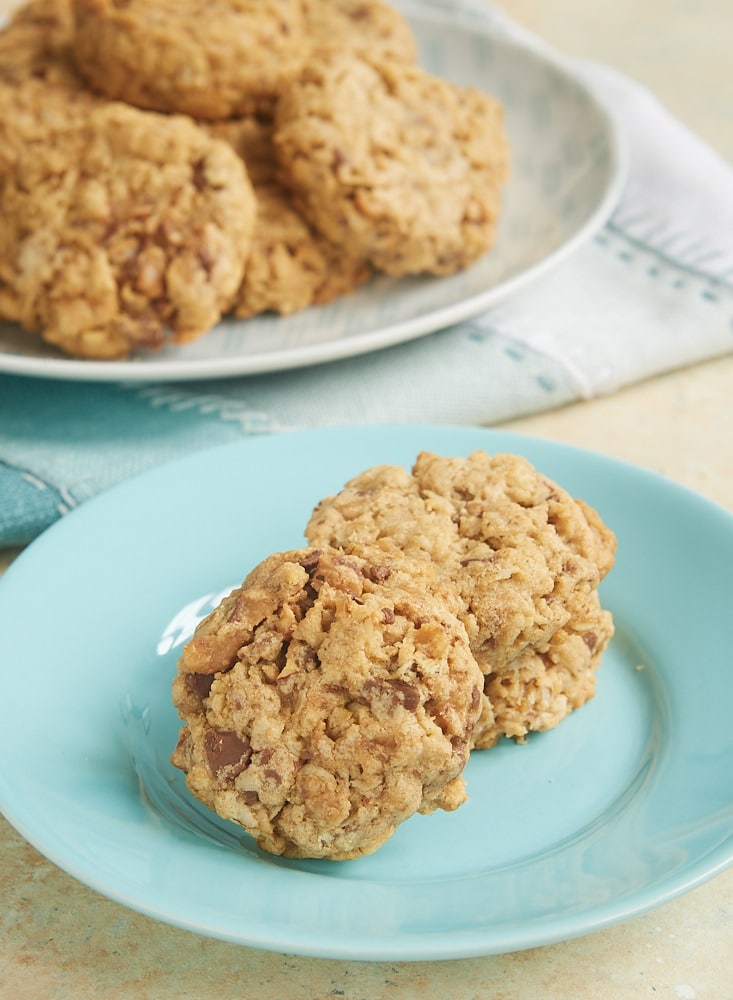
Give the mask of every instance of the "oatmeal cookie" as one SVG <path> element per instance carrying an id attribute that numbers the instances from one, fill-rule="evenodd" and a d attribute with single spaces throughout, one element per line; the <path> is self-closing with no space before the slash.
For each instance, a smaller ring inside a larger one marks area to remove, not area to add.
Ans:
<path id="1" fill-rule="evenodd" d="M 379 0 L 304 0 L 305 32 L 313 52 L 308 59 L 327 50 L 345 51 L 365 54 L 391 62 L 414 63 L 417 57 L 416 43 L 410 25 L 396 8 Z"/>
<path id="2" fill-rule="evenodd" d="M 185 113 L 201 119 L 223 119 L 256 111 L 271 111 L 281 83 L 299 69 L 305 48 L 303 20 L 300 0 L 156 0 L 155 4 L 144 0 L 73 0 L 75 23 L 73 50 L 79 70 L 93 88 L 106 96 L 151 110 Z"/>
<path id="3" fill-rule="evenodd" d="M 556 723 L 562 715 L 587 698 L 600 657 L 613 631 L 610 616 L 598 606 L 597 585 L 612 566 L 616 540 L 596 512 L 535 470 L 526 460 L 514 455 L 493 455 L 477 451 L 465 458 L 445 458 L 426 452 L 419 454 L 411 473 L 396 466 L 377 466 L 352 479 L 339 494 L 323 500 L 314 510 L 305 532 L 310 545 L 329 545 L 362 555 L 395 549 L 414 559 L 423 559 L 440 568 L 447 588 L 455 588 L 474 656 L 485 676 L 486 712 L 497 717 L 480 722 L 477 746 L 491 745 L 499 731 L 515 737 Z M 545 716 L 537 708 L 545 698 L 553 701 Z"/>
<path id="4" fill-rule="evenodd" d="M 480 706 L 482 675 L 471 655 L 465 630 L 435 587 L 428 564 L 412 567 L 401 557 L 372 562 L 325 549 L 307 548 L 268 556 L 199 627 L 182 652 L 172 697 L 185 723 L 171 761 L 185 772 L 189 790 L 218 814 L 242 825 L 265 851 L 286 856 L 350 859 L 376 851 L 410 815 L 458 807 L 466 797 L 461 775 Z"/>
<path id="5" fill-rule="evenodd" d="M 549 641 L 538 649 L 528 649 L 514 658 L 506 668 L 492 671 L 485 677 L 481 716 L 474 730 L 472 745 L 476 750 L 492 747 L 502 736 L 523 742 L 529 732 L 544 731 L 555 727 L 573 710 L 582 706 L 595 695 L 596 675 L 603 654 L 613 634 L 612 615 L 601 607 L 595 590 L 590 596 L 586 608 L 575 612 L 566 624 L 555 633 Z"/>
<path id="6" fill-rule="evenodd" d="M 62 0 L 34 0 L 19 9 L 6 27 L 0 31 L 0 172 L 13 164 L 19 151 L 27 142 L 39 139 L 51 140 L 53 134 L 83 121 L 97 101 L 87 90 L 73 67 L 68 48 L 72 27 L 70 5 Z"/>
<path id="7" fill-rule="evenodd" d="M 478 90 L 458 87 L 415 66 L 331 52 L 307 64 L 298 75 L 284 85 L 276 110 L 274 143 L 286 185 L 292 190 L 298 210 L 329 240 L 393 276 L 426 272 L 441 275 L 453 273 L 478 259 L 493 243 L 500 206 L 502 185 L 507 174 L 508 152 L 500 104 Z"/>
<path id="8" fill-rule="evenodd" d="M 346 295 L 368 280 L 372 273 L 365 261 L 348 255 L 315 232 L 295 209 L 286 190 L 279 183 L 269 185 L 255 184 L 258 212 L 250 257 L 234 306 L 235 315 L 245 318 L 267 311 L 287 315 L 314 305 L 322 305 Z"/>
<path id="9" fill-rule="evenodd" d="M 267 311 L 287 315 L 310 306 L 324 304 L 349 293 L 369 279 L 371 270 L 366 262 L 333 245 L 310 226 L 295 208 L 288 192 L 278 180 L 278 169 L 272 141 L 272 124 L 254 117 L 247 117 L 208 125 L 210 133 L 229 142 L 244 161 L 257 197 L 257 220 L 247 267 L 233 309 L 237 316 L 245 318 Z"/>
<path id="10" fill-rule="evenodd" d="M 23 81 L 29 76 L 44 73 L 48 62 L 67 47 L 72 37 L 73 27 L 70 0 L 32 0 L 16 10 L 5 27 L 0 30 L 0 81 L 17 83 Z"/>
<path id="11" fill-rule="evenodd" d="M 569 620 L 576 608 L 581 608 L 613 564 L 616 540 L 595 511 L 534 469 L 528 461 L 516 455 L 501 454 L 492 456 L 478 450 L 465 458 L 446 458 L 423 451 L 417 458 L 412 471 L 422 496 L 438 496 L 449 503 L 458 538 L 453 567 L 467 611 L 464 617 L 476 656 L 487 666 L 510 659 L 526 646 L 539 648 Z"/>
<path id="12" fill-rule="evenodd" d="M 241 281 L 255 221 L 255 198 L 242 162 L 227 144 L 213 139 L 187 118 L 162 116 L 113 103 L 93 109 L 82 124 L 57 133 L 52 143 L 42 139 L 27 142 L 2 182 L 4 225 L 0 234 L 0 286 L 4 311 L 29 330 L 41 330 L 44 339 L 72 355 L 91 358 L 121 358 L 137 347 L 157 348 L 167 341 L 188 340 L 208 330 L 231 305 Z"/>
<path id="13" fill-rule="evenodd" d="M 0 229 L 0 319 L 18 319 L 20 308 L 15 280 L 17 248 L 13 236 L 12 212 L 6 209 L 6 188 L 12 189 L 12 173 L 21 154 L 35 143 L 51 146 L 57 133 L 80 126 L 98 102 L 86 89 L 74 69 L 67 49 L 72 30 L 70 3 L 65 0 L 34 0 L 19 9 L 6 27 L 0 31 L 0 203 L 4 223 Z"/>

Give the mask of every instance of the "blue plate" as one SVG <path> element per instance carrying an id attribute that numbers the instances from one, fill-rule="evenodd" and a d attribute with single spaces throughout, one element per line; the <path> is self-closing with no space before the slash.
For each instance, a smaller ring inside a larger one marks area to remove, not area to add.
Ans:
<path id="1" fill-rule="evenodd" d="M 267 436 L 197 454 L 129 481 L 70 514 L 28 548 L 0 581 L 0 659 L 5 710 L 0 733 L 0 804 L 9 821 L 50 860 L 100 892 L 153 917 L 215 937 L 285 952 L 342 958 L 396 960 L 443 959 L 516 950 L 572 937 L 628 918 L 690 889 L 729 865 L 733 857 L 733 675 L 728 630 L 733 582 L 733 517 L 710 502 L 651 473 L 589 452 L 492 430 L 441 427 L 381 426 Z M 462 455 L 476 448 L 525 454 L 538 468 L 596 506 L 619 537 L 618 563 L 602 586 L 604 603 L 614 612 L 618 631 L 600 669 L 597 697 L 553 731 L 473 755 L 466 772 L 470 801 L 455 813 L 411 818 L 375 856 L 351 862 L 293 861 L 266 856 L 238 827 L 223 822 L 193 800 L 168 760 L 179 726 L 169 695 L 177 654 L 198 619 L 261 558 L 275 550 L 298 546 L 313 504 L 362 469 L 383 462 L 410 465 L 419 449 Z"/>

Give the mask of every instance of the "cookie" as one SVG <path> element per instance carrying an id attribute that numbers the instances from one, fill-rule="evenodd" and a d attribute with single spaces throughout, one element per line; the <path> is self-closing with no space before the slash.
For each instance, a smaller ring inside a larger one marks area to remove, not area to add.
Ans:
<path id="1" fill-rule="evenodd" d="M 211 122 L 199 121 L 200 125 L 213 137 L 228 142 L 240 158 L 244 161 L 248 175 L 252 183 L 268 185 L 277 181 L 278 168 L 273 143 L 273 122 L 266 117 L 255 115 L 246 115 L 222 121 Z"/>
<path id="2" fill-rule="evenodd" d="M 578 673 L 582 690 L 593 686 L 593 675 L 612 632 L 611 617 L 597 605 L 596 587 L 614 563 L 615 539 L 596 512 L 541 474 L 519 456 L 474 452 L 466 458 L 444 458 L 424 451 L 419 455 L 411 473 L 397 466 L 377 466 L 352 479 L 339 494 L 323 500 L 315 509 L 305 530 L 309 545 L 329 545 L 359 554 L 396 550 L 439 567 L 461 603 L 459 615 L 466 628 L 473 654 L 486 678 L 486 710 L 497 718 L 478 727 L 485 730 L 478 745 L 495 742 L 497 730 L 514 737 L 545 726 L 536 711 L 537 701 L 531 689 L 552 691 L 562 670 L 561 650 L 574 651 L 564 703 L 568 712 L 582 696 L 574 692 L 572 678 Z M 544 722 L 560 721 L 556 708 Z M 561 629 L 574 639 L 566 644 Z"/>
<path id="3" fill-rule="evenodd" d="M 9 22 L 0 32 L 0 81 L 16 83 L 22 82 L 32 75 L 42 74 L 51 60 L 69 44 L 73 31 L 73 24 L 70 0 L 32 0 L 15 11 Z"/>
<path id="4" fill-rule="evenodd" d="M 234 314 L 244 319 L 266 311 L 287 315 L 311 306 L 325 304 L 348 294 L 369 279 L 372 272 L 366 262 L 344 253 L 312 229 L 294 208 L 285 189 L 280 184 L 262 185 L 255 184 L 258 212 L 252 247 L 244 277 L 233 307 Z"/>
<path id="5" fill-rule="evenodd" d="M 530 732 L 540 732 L 554 728 L 572 711 L 587 703 L 595 694 L 597 672 L 604 652 L 613 634 L 613 623 L 611 614 L 600 607 L 597 592 L 592 592 L 585 609 L 576 611 L 565 625 L 537 650 L 529 649 L 512 659 L 507 668 L 490 672 L 485 678 L 481 717 L 474 730 L 472 745 L 476 750 L 490 748 L 504 736 L 523 743 Z"/>
<path id="6" fill-rule="evenodd" d="M 566 490 L 534 469 L 532 465 L 520 456 L 477 451 L 465 458 L 446 458 L 423 451 L 417 458 L 412 471 L 421 495 L 439 497 L 448 503 L 458 540 L 452 565 L 466 609 L 464 617 L 475 654 L 487 668 L 510 659 L 528 646 L 539 648 L 581 607 L 613 565 L 616 537 L 584 502 L 574 499 Z"/>
<path id="7" fill-rule="evenodd" d="M 187 118 L 162 116 L 113 103 L 94 108 L 82 124 L 60 131 L 51 142 L 41 139 L 27 142 L 1 183 L 4 224 L 0 237 L 0 285 L 5 314 L 30 330 L 40 330 L 44 339 L 72 355 L 89 358 L 123 358 L 136 348 L 158 348 L 168 341 L 186 341 L 208 330 L 230 306 L 241 282 L 255 221 L 255 198 L 242 162 L 226 143 L 213 139 Z"/>
<path id="8" fill-rule="evenodd" d="M 238 317 L 245 318 L 267 311 L 287 315 L 314 305 L 322 305 L 349 293 L 369 279 L 372 272 L 366 262 L 333 245 L 310 226 L 295 208 L 288 192 L 278 180 L 278 168 L 274 153 L 271 123 L 252 117 L 208 125 L 211 134 L 227 140 L 243 159 L 253 184 L 257 200 L 257 220 L 245 274 L 232 310 Z"/>
<path id="9" fill-rule="evenodd" d="M 328 52 L 322 59 L 309 62 L 297 76 L 285 83 L 277 103 L 274 140 L 283 178 L 293 194 L 297 208 L 327 239 L 394 276 L 419 273 L 450 274 L 480 258 L 493 243 L 500 209 L 502 185 L 507 175 L 508 152 L 500 104 L 478 90 L 458 87 L 415 66 L 377 60 L 353 54 Z"/>
<path id="10" fill-rule="evenodd" d="M 142 0 L 73 0 L 75 23 L 73 50 L 78 68 L 90 85 L 101 94 L 145 109 L 184 113 L 200 119 L 223 119 L 258 111 L 271 111 L 282 81 L 296 72 L 302 61 L 305 45 L 301 0 L 156 0 L 155 4 Z"/>
<path id="11" fill-rule="evenodd" d="M 83 121 L 97 101 L 87 90 L 73 67 L 68 47 L 72 32 L 71 9 L 67 0 L 35 0 L 19 10 L 6 27 L 0 31 L 0 171 L 13 164 L 18 153 L 27 142 L 39 139 L 51 140 L 53 134 Z"/>
<path id="12" fill-rule="evenodd" d="M 407 63 L 415 63 L 417 56 L 417 46 L 411 29 L 407 21 L 395 7 L 377 0 L 303 0 L 305 32 L 313 52 L 319 55 L 327 50 L 344 51 L 367 55 L 387 61 Z"/>
<path id="13" fill-rule="evenodd" d="M 243 826 L 266 852 L 294 857 L 350 859 L 374 852 L 411 815 L 458 807 L 466 797 L 462 776 L 473 728 L 479 714 L 483 677 L 470 652 L 465 630 L 435 587 L 435 577 L 425 562 L 413 568 L 401 556 L 373 562 L 325 549 L 307 548 L 268 556 L 200 625 L 182 653 L 172 695 L 184 722 L 171 762 L 185 772 L 189 790 L 216 813 Z"/>
<path id="14" fill-rule="evenodd" d="M 70 3 L 65 0 L 34 0 L 19 9 L 6 27 L 0 31 L 0 203 L 2 207 L 3 225 L 0 229 L 0 319 L 16 320 L 20 311 L 16 281 L 18 249 L 14 240 L 11 213 L 6 211 L 5 187 L 12 187 L 11 175 L 21 154 L 35 143 L 53 144 L 58 133 L 81 125 L 98 102 L 86 89 L 74 69 L 67 49 L 72 30 Z"/>

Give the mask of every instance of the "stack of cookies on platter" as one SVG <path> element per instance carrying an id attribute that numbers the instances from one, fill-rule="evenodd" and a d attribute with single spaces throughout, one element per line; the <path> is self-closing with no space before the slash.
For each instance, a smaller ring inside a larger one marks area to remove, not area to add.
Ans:
<path id="1" fill-rule="evenodd" d="M 368 469 L 317 505 L 305 529 L 306 547 L 269 556 L 200 625 L 182 652 L 172 696 L 184 723 L 171 761 L 185 773 L 189 790 L 218 814 L 243 826 L 268 853 L 346 860 L 374 852 L 412 814 L 457 809 L 467 797 L 462 773 L 471 751 L 485 750 L 507 737 L 524 743 L 529 733 L 553 728 L 594 695 L 596 671 L 613 633 L 612 616 L 600 605 L 597 586 L 613 565 L 617 540 L 595 511 L 536 470 L 522 457 L 476 451 L 463 459 L 420 453 L 411 471 L 386 465 Z"/>
<path id="2" fill-rule="evenodd" d="M 245 318 L 269 310 L 283 315 L 345 295 L 378 271 L 391 275 L 452 274 L 479 259 L 493 244 L 509 158 L 500 105 L 487 95 L 434 77 L 418 66 L 412 31 L 399 12 L 381 0 L 35 0 L 29 0 L 0 35 L 0 319 L 15 321 L 72 356 L 111 359 L 199 337 L 229 313 Z"/>

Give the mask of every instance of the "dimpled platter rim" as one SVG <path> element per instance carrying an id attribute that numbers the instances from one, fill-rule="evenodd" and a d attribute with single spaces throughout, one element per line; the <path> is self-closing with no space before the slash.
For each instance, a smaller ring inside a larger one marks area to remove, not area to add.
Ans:
<path id="1" fill-rule="evenodd" d="M 0 804 L 9 821 L 52 861 L 101 893 L 156 918 L 200 933 L 266 949 L 328 957 L 393 960 L 444 959 L 517 950 L 583 934 L 642 912 L 712 877 L 733 860 L 733 739 L 728 716 L 731 673 L 722 630 L 733 582 L 733 517 L 710 502 L 656 475 L 590 452 L 499 431 L 466 428 L 391 426 L 319 430 L 267 436 L 195 454 L 124 483 L 73 512 L 30 545 L 0 580 L 0 661 L 7 704 L 22 704 L 33 678 L 33 718 L 10 712 L 0 732 L 0 758 L 14 763 L 0 774 Z M 409 465 L 421 448 L 459 456 L 476 448 L 523 454 L 542 471 L 597 507 L 619 538 L 618 563 L 602 586 L 603 601 L 614 613 L 618 631 L 600 669 L 598 696 L 554 731 L 473 755 L 466 772 L 470 801 L 455 813 L 412 818 L 374 856 L 347 863 L 282 860 L 259 853 L 247 836 L 196 805 L 167 759 L 178 729 L 168 690 L 177 654 L 195 619 L 269 551 L 301 545 L 304 524 L 314 503 L 363 468 L 383 462 Z"/>
<path id="2" fill-rule="evenodd" d="M 562 61 L 506 36 L 468 11 L 449 11 L 428 3 L 402 3 L 415 32 L 422 66 L 459 84 L 479 86 L 503 101 L 512 155 L 512 174 L 505 191 L 503 214 L 494 249 L 472 267 L 451 277 L 390 279 L 383 275 L 341 300 L 283 318 L 267 315 L 244 321 L 227 319 L 192 344 L 173 346 L 128 360 L 107 362 L 66 358 L 13 325 L 0 323 L 0 371 L 46 378 L 103 381 L 151 381 L 220 378 L 291 369 L 357 355 L 401 343 L 468 319 L 523 288 L 561 262 L 599 230 L 617 203 L 626 175 L 627 155 L 617 124 L 596 95 Z"/>

